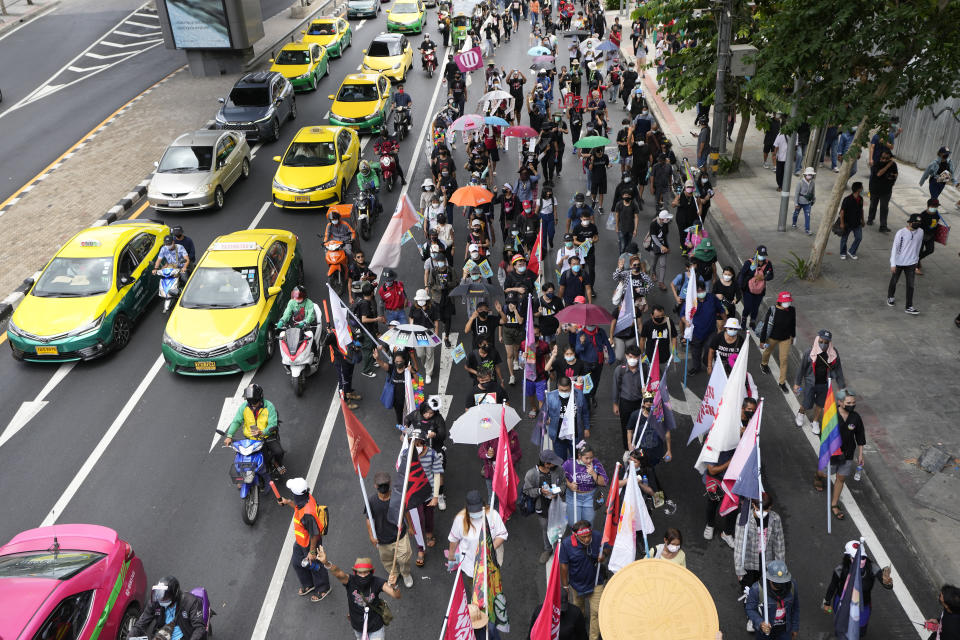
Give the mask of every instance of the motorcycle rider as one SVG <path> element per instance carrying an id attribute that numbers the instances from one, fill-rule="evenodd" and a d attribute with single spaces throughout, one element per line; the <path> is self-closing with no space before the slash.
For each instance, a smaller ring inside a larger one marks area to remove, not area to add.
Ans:
<path id="1" fill-rule="evenodd" d="M 282 315 L 278 321 L 276 326 L 279 330 L 292 324 L 302 328 L 309 326 L 316 325 L 317 321 L 315 310 L 315 304 L 307 297 L 304 285 L 296 285 L 291 293 L 291 296 Z"/>
<path id="2" fill-rule="evenodd" d="M 341 215 L 336 211 L 332 211 L 329 215 L 329 221 L 325 229 L 323 241 L 325 245 L 329 241 L 338 241 L 344 243 L 344 249 L 348 255 L 352 255 L 353 250 L 352 245 L 356 238 L 356 232 L 347 221 L 341 219 Z"/>
<path id="3" fill-rule="evenodd" d="M 268 468 L 273 466 L 277 474 L 283 475 L 287 470 L 282 464 L 285 453 L 280 442 L 278 432 L 278 415 L 275 407 L 272 402 L 264 399 L 262 386 L 254 383 L 245 388 L 243 394 L 246 404 L 239 407 L 227 430 L 224 444 L 228 446 L 233 442 L 233 437 L 241 426 L 244 439 L 260 440 L 264 442 L 265 463 Z"/>
<path id="4" fill-rule="evenodd" d="M 426 70 L 426 53 L 434 53 L 434 62 L 436 65 L 436 58 L 435 53 L 437 44 L 432 41 L 429 33 L 425 33 L 424 38 L 418 48 L 421 53 L 421 60 L 422 68 Z"/>
<path id="5" fill-rule="evenodd" d="M 172 637 L 188 640 L 203 640 L 207 638 L 207 632 L 203 609 L 203 603 L 199 597 L 181 591 L 178 579 L 167 575 L 152 587 L 151 598 L 130 630 L 129 636 Z M 170 632 L 167 636 L 153 635 L 162 630 Z"/>
<path id="6" fill-rule="evenodd" d="M 405 175 L 398 156 L 399 144 L 395 137 L 390 135 L 386 126 L 381 128 L 379 140 L 374 145 L 374 151 L 380 155 L 389 155 L 393 160 L 396 173 L 400 177 L 402 185 L 406 185 Z M 409 104 L 413 100 L 406 96 Z M 397 99 L 397 93 L 393 97 Z M 393 105 L 390 112 L 393 113 Z"/>
<path id="7" fill-rule="evenodd" d="M 359 165 L 359 170 L 356 175 L 357 185 L 359 192 L 367 191 L 370 204 L 370 208 L 371 212 L 380 212 L 381 208 L 378 198 L 376 194 L 379 192 L 380 184 L 378 173 L 372 170 L 367 160 L 362 160 Z"/>
<path id="8" fill-rule="evenodd" d="M 174 236 L 169 234 L 164 237 L 164 243 L 159 252 L 154 265 L 153 273 L 157 274 L 162 265 L 169 265 L 180 269 L 182 275 L 186 272 L 191 262 L 190 258 L 185 248 L 181 245 L 175 243 Z"/>
<path id="9" fill-rule="evenodd" d="M 411 96 L 405 93 L 404 86 L 401 84 L 396 86 L 396 90 L 392 95 L 392 102 L 390 112 L 388 115 L 389 120 L 398 107 L 405 107 L 409 110 L 403 118 L 408 130 L 412 121 L 412 106 L 413 102 Z M 398 172 L 401 177 L 402 184 L 406 184 L 403 174 L 398 161 Z M 395 125 L 394 130 L 394 136 L 399 136 Z M 396 160 L 396 153 L 394 155 Z"/>

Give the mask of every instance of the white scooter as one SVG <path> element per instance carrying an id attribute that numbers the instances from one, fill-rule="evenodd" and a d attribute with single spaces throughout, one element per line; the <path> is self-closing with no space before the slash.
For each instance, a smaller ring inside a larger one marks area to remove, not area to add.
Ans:
<path id="1" fill-rule="evenodd" d="M 281 331 L 278 338 L 282 364 L 291 377 L 291 382 L 296 395 L 301 397 L 306 384 L 306 378 L 319 370 L 322 329 L 321 311 L 318 305 L 314 304 L 315 313 L 317 320 L 317 324 L 302 329 L 295 326 L 287 327 Z"/>

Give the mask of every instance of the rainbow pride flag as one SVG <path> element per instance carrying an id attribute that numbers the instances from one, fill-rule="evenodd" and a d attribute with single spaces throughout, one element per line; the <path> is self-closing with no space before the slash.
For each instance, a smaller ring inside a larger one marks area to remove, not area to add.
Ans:
<path id="1" fill-rule="evenodd" d="M 828 392 L 825 400 L 821 424 L 819 456 L 819 470 L 827 469 L 830 459 L 841 447 L 841 436 L 838 425 L 837 403 L 832 386 L 832 381 L 828 381 Z"/>

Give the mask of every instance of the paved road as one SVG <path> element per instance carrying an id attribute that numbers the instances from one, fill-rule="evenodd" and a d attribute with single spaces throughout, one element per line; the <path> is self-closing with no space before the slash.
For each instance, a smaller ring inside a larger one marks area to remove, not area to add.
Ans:
<path id="1" fill-rule="evenodd" d="M 269 503 L 254 528 L 240 523 L 238 496 L 226 477 L 232 454 L 218 448 L 208 452 L 223 400 L 237 391 L 240 378 L 182 378 L 156 367 L 164 319 L 153 307 L 125 351 L 95 363 L 76 365 L 47 397 L 49 405 L 0 451 L 3 487 L 0 541 L 43 522 L 94 451 L 102 453 L 56 520 L 60 522 L 93 522 L 116 528 L 140 553 L 151 577 L 173 572 L 186 585 L 204 584 L 213 596 L 218 638 L 249 637 L 260 619 L 264 638 L 296 638 L 321 628 L 327 637 L 349 637 L 343 590 L 338 587 L 319 605 L 295 596 L 295 579 L 287 569 L 274 610 L 268 589 L 290 520 L 290 512 Z M 835 524 L 831 538 L 824 533 L 824 502 L 808 485 L 813 457 L 792 423 L 787 407 L 771 379 L 758 374 L 756 352 L 751 353 L 751 370 L 769 401 L 764 419 L 763 457 L 770 486 L 786 523 L 788 561 L 801 585 L 803 637 L 825 637 L 831 622 L 816 606 L 845 541 L 857 535 L 849 521 Z M 350 467 L 341 421 L 330 415 L 336 376 L 328 365 L 312 379 L 304 397 L 295 399 L 278 360 L 267 363 L 254 377 L 279 409 L 290 475 L 305 475 L 311 464 L 321 464 L 315 492 L 320 502 L 330 505 L 331 531 L 326 544 L 331 560 L 345 567 L 358 555 L 374 555 L 364 533 L 356 477 Z M 698 451 L 678 444 L 661 478 L 680 509 L 672 517 L 654 514 L 658 537 L 666 526 L 678 526 L 684 534 L 688 564 L 708 585 L 720 611 L 721 628 L 730 634 L 743 626 L 743 614 L 737 603 L 730 551 L 719 540 L 703 541 L 703 489 L 691 468 Z M 166 217 L 167 222 L 181 222 L 201 249 L 217 235 L 249 226 L 269 196 L 274 167 L 269 157 L 281 153 L 297 128 L 287 124 L 280 141 L 259 149 L 251 178 L 230 191 L 223 212 Z M 523 637 L 530 612 L 543 598 L 543 570 L 537 563 L 539 532 L 536 522 L 516 516 L 509 524 L 505 586 L 516 637 Z M 415 572 L 416 584 L 393 609 L 397 615 L 389 633 L 394 637 L 438 634 L 450 585 L 438 548 L 430 553 L 426 568 Z M 323 221 L 313 212 L 283 212 L 270 206 L 258 226 L 293 230 L 305 245 L 307 287 L 318 298 L 323 290 L 323 259 L 317 234 Z M 359 67 L 362 46 L 378 31 L 379 22 L 354 23 L 357 45 L 333 65 L 317 94 L 300 96 L 297 126 L 320 123 L 339 78 Z M 3 356 L 0 360 L 0 426 L 8 421 L 22 401 L 33 399 L 57 367 L 25 366 Z M 374 460 L 374 470 L 390 469 L 399 443 L 391 414 L 377 403 L 382 381 L 356 377 L 356 385 L 366 398 L 357 413 L 384 452 Z M 467 489 L 482 487 L 474 447 L 450 446 L 447 484 L 450 510 L 437 516 L 437 535 L 442 541 Z M 920 602 L 933 603 L 933 588 L 916 572 L 906 544 L 880 511 L 866 514 Z M 600 461 L 610 470 L 619 456 L 619 425 L 610 412 L 609 370 L 601 382 L 599 417 L 594 422 L 594 440 Z M 877 591 L 873 625 L 889 637 L 910 638 L 912 626 L 890 593 Z M 419 132 L 436 84 L 415 67 L 406 85 L 414 100 L 415 132 Z M 568 154 L 557 199 L 567 202 L 583 180 Z M 399 272 L 411 294 L 423 271 L 407 246 Z M 448 385 L 454 396 L 449 422 L 457 416 L 469 379 L 455 366 Z M 419 184 L 427 171 L 411 157 L 416 139 L 403 142 L 402 156 L 412 184 Z M 521 60 L 528 45 L 525 36 L 501 47 L 497 56 L 500 61 Z M 531 420 L 520 424 L 524 455 L 518 466 L 521 473 L 532 465 L 536 450 L 529 443 Z M 498 180 L 514 179 L 515 147 L 500 165 Z M 606 275 L 614 269 L 613 251 L 599 253 L 598 272 Z M 601 275 L 599 299 L 608 303 L 612 288 Z M 690 418 L 678 415 L 680 441 L 689 432 Z M 706 382 L 702 376 L 690 384 L 701 395 Z M 462 218 L 454 216 L 461 243 L 465 231 Z M 384 197 L 387 212 L 395 207 L 395 194 Z M 675 255 L 667 271 L 674 275 L 681 267 Z M 616 241 L 611 232 L 601 231 L 605 246 Z M 97 444 L 112 431 L 117 435 L 104 447 Z M 672 374 L 671 387 L 679 394 L 681 382 Z M 648 203 L 641 220 L 649 221 L 653 211 Z M 473 101 L 481 94 L 477 84 L 469 92 Z M 455 324 L 466 321 L 460 309 Z"/>

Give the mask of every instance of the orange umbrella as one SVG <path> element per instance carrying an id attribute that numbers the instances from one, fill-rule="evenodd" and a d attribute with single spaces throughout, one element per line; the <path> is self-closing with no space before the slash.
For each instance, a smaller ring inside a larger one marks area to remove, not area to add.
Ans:
<path id="1" fill-rule="evenodd" d="M 457 189 L 451 196 L 449 200 L 452 203 L 459 206 L 477 206 L 488 203 L 492 201 L 493 195 L 490 191 L 482 187 L 474 185 L 468 185 Z"/>

